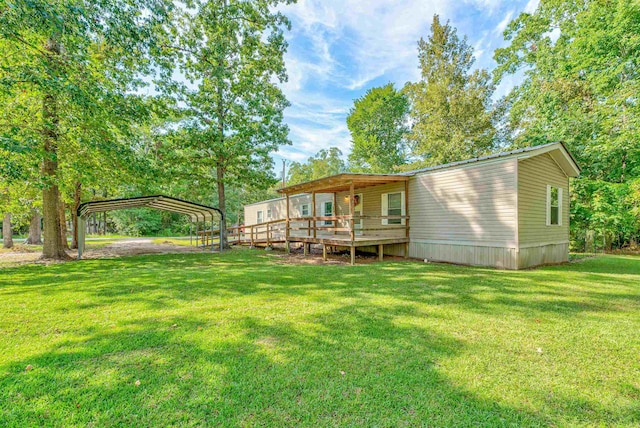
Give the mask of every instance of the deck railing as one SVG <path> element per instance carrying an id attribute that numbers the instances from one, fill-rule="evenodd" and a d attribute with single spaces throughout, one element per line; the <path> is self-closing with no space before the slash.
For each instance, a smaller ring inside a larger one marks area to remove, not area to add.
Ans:
<path id="1" fill-rule="evenodd" d="M 269 244 L 279 242 L 302 237 L 313 238 L 327 237 L 331 235 L 353 241 L 359 236 L 377 236 L 382 234 L 386 237 L 397 238 L 409 238 L 409 216 L 355 215 L 338 215 L 334 216 L 311 216 L 274 220 L 252 225 L 228 227 L 228 243 L 250 243 L 253 247 L 256 242 Z M 382 225 L 381 220 L 404 220 L 404 224 L 396 224 Z M 365 227 L 367 220 L 379 220 L 378 226 L 370 227 Z"/>

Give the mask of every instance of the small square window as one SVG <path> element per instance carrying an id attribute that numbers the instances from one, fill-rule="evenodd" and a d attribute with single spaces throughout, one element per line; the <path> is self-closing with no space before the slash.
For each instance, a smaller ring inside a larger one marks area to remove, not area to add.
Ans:
<path id="1" fill-rule="evenodd" d="M 303 204 L 301 207 L 301 216 L 305 217 L 309 216 L 309 204 Z"/>
<path id="2" fill-rule="evenodd" d="M 263 223 L 264 219 L 263 215 L 263 211 L 262 210 L 258 210 L 260 211 L 257 211 L 256 223 Z"/>

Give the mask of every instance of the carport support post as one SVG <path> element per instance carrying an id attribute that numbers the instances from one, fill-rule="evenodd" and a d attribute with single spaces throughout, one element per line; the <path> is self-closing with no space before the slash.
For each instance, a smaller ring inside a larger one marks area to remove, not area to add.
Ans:
<path id="1" fill-rule="evenodd" d="M 211 218 L 211 251 L 213 251 L 214 247 L 214 226 L 213 215 Z M 221 241 L 222 237 L 223 236 L 220 236 L 219 241 Z M 223 246 L 221 245 L 220 245 L 221 247 Z"/>
<path id="2" fill-rule="evenodd" d="M 193 221 L 191 217 L 190 218 L 190 222 L 189 226 L 190 226 L 189 230 L 190 242 L 190 246 L 194 245 L 193 244 L 193 237 L 192 233 L 193 225 Z"/>
<path id="3" fill-rule="evenodd" d="M 77 225 L 78 231 L 77 229 L 78 239 L 77 245 L 78 253 L 78 259 L 82 258 L 85 243 L 86 223 L 86 217 L 82 215 L 78 217 Z"/>
<path id="4" fill-rule="evenodd" d="M 223 248 L 222 233 L 222 216 L 219 221 L 219 252 L 221 253 L 223 252 Z M 213 222 L 213 220 L 211 221 Z M 211 224 L 213 225 L 213 223 Z"/>

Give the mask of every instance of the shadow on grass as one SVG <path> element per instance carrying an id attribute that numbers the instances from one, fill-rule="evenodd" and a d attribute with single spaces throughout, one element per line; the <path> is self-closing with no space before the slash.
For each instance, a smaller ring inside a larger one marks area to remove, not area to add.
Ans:
<path id="1" fill-rule="evenodd" d="M 562 316 L 593 312 L 621 310 L 621 303 L 637 302 L 640 295 L 640 259 L 636 257 L 616 257 L 527 271 L 501 271 L 490 269 L 439 264 L 401 263 L 388 263 L 355 266 L 281 265 L 273 262 L 274 258 L 259 251 L 240 251 L 218 255 L 204 254 L 139 256 L 119 259 L 93 260 L 46 266 L 26 266 L 16 269 L 6 269 L 0 281 L 0 292 L 19 295 L 25 288 L 50 296 L 63 290 L 86 291 L 94 296 L 85 308 L 107 305 L 122 299 L 145 301 L 151 308 L 158 309 L 169 306 L 173 300 L 196 300 L 203 296 L 218 295 L 222 296 L 268 294 L 275 299 L 314 294 L 318 300 L 334 298 L 338 296 L 355 298 L 371 295 L 388 295 L 415 304 L 454 305 L 471 311 L 493 313 L 498 307 L 514 312 L 556 313 Z M 18 285 L 11 291 L 2 289 Z"/>
<path id="2" fill-rule="evenodd" d="M 33 355 L 0 364 L 0 425 L 145 425 L 319 425 L 542 426 L 555 422 L 540 414 L 490 401 L 466 390 L 443 374 L 442 362 L 470 353 L 464 340 L 400 320 L 430 317 L 429 307 L 444 306 L 484 315 L 518 312 L 575 318 L 586 312 L 638 310 L 638 259 L 623 258 L 621 264 L 603 260 L 522 272 L 416 263 L 386 263 L 354 267 L 337 266 L 279 265 L 262 252 L 245 251 L 214 256 L 207 254 L 145 256 L 108 260 L 93 260 L 49 266 L 26 266 L 2 271 L 0 297 L 40 296 L 52 302 L 64 294 L 77 303 L 52 307 L 51 311 L 73 311 L 74 316 L 89 317 L 99 308 L 120 317 L 112 328 L 98 323 L 77 327 L 67 340 L 47 342 Z M 585 408 L 585 420 L 639 421 L 638 407 L 602 408 L 568 398 L 550 397 L 548 406 L 569 411 Z M 329 309 L 288 315 L 287 308 L 302 302 L 310 306 L 340 302 Z M 117 313 L 135 304 L 150 311 L 136 317 Z M 256 306 L 225 312 L 225 305 L 236 300 Z M 190 306 L 207 297 L 221 300 L 202 309 Z M 388 299 L 388 304 L 372 304 L 372 299 Z M 638 394 L 636 385 L 626 395 Z"/>
<path id="3" fill-rule="evenodd" d="M 253 317 L 244 317 L 234 320 L 230 330 L 208 325 L 208 318 L 177 318 L 171 326 L 149 318 L 119 325 L 119 331 L 89 332 L 80 339 L 63 342 L 46 352 L 1 367 L 2 426 L 92 425 L 103 426 L 140 424 L 144 426 L 191 425 L 231 426 L 244 425 L 348 425 L 517 426 L 542 426 L 549 422 L 536 415 L 481 399 L 455 386 L 439 373 L 438 363 L 464 348 L 460 342 L 414 327 L 398 327 L 392 321 L 399 308 L 382 311 L 361 305 L 354 305 L 310 319 L 315 328 L 307 332 L 294 323 L 267 321 Z M 29 363 L 34 370 L 24 371 Z"/>

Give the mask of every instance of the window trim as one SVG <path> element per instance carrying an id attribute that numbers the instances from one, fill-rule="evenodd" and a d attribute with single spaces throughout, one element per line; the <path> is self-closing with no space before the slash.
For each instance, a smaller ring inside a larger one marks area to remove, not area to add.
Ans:
<path id="1" fill-rule="evenodd" d="M 389 195 L 400 194 L 401 196 L 401 216 L 406 216 L 406 202 L 405 198 L 406 196 L 404 191 L 398 191 L 394 192 L 384 193 L 381 196 L 382 200 L 381 207 L 381 216 L 388 216 L 389 207 L 388 206 L 389 199 Z M 400 224 L 389 223 L 389 219 L 381 219 L 381 225 L 406 225 L 406 219 L 402 218 Z"/>
<path id="2" fill-rule="evenodd" d="M 561 187 L 548 184 L 546 190 L 546 226 L 550 226 L 555 227 L 563 225 L 563 188 Z M 552 188 L 556 188 L 558 196 L 558 224 L 551 224 L 551 200 Z"/>
<path id="3" fill-rule="evenodd" d="M 301 216 L 304 217 L 308 217 L 310 212 L 310 204 L 306 203 L 305 204 L 301 204 L 300 213 Z M 305 209 L 306 206 L 306 208 L 307 213 L 306 214 L 304 213 Z"/>
<path id="4" fill-rule="evenodd" d="M 272 208 L 267 208 L 267 212 L 266 215 L 267 221 L 271 221 L 273 219 L 273 215 Z"/>
<path id="5" fill-rule="evenodd" d="M 256 213 L 256 224 L 259 224 L 264 222 L 264 210 L 257 210 Z"/>
<path id="6" fill-rule="evenodd" d="M 333 201 L 324 201 L 322 205 L 322 217 L 327 216 L 326 210 L 327 204 L 331 204 L 331 212 L 330 216 L 334 216 L 334 206 Z M 324 225 L 333 225 L 333 221 L 331 220 L 324 220 Z"/>

